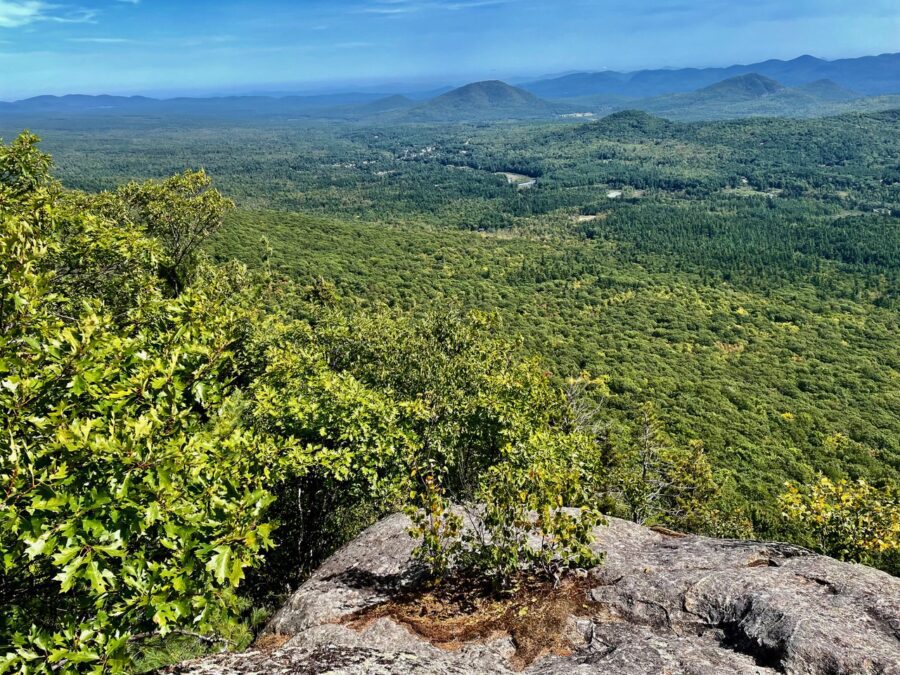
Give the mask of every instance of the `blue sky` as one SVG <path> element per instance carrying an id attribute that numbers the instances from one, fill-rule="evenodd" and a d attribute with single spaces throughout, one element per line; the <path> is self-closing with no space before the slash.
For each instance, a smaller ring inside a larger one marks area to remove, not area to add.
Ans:
<path id="1" fill-rule="evenodd" d="M 828 59 L 900 51 L 900 2 L 896 0 L 612 0 L 254 0 L 0 0 L 0 101 L 46 93 L 147 93 L 156 95 L 283 90 L 328 90 L 371 87 L 376 83 L 399 83 L 403 86 L 454 83 L 490 78 L 513 79 L 562 71 L 722 65 L 811 54 Z"/>

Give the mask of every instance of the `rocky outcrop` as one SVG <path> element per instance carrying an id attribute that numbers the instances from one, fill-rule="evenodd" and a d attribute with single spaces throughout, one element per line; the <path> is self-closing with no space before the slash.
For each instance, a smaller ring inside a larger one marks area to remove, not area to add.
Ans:
<path id="1" fill-rule="evenodd" d="M 608 554 L 604 565 L 590 572 L 581 587 L 585 603 L 564 624 L 568 649 L 547 654 L 524 666 L 524 672 L 550 675 L 674 673 L 696 674 L 753 673 L 845 673 L 900 674 L 900 579 L 866 567 L 842 563 L 789 545 L 711 539 L 652 530 L 611 518 L 609 526 L 597 529 L 597 546 Z M 273 618 L 257 648 L 241 654 L 224 654 L 184 664 L 172 670 L 179 673 L 376 673 L 406 674 L 509 673 L 523 666 L 516 658 L 517 644 L 511 635 L 499 633 L 461 644 L 437 646 L 412 626 L 387 615 L 372 614 L 370 621 L 350 621 L 415 587 L 417 578 L 409 557 L 415 544 L 407 534 L 408 520 L 397 514 L 373 526 L 327 561 Z"/>

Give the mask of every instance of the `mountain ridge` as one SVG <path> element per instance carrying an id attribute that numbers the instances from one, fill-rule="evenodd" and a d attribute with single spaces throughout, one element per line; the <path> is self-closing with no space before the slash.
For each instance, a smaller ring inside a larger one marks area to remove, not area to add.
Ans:
<path id="1" fill-rule="evenodd" d="M 629 102 L 627 106 L 672 120 L 693 121 L 761 116 L 774 117 L 814 117 L 826 114 L 878 108 L 880 103 L 887 107 L 900 105 L 900 97 L 864 97 L 830 80 L 821 80 L 794 87 L 788 87 L 777 81 L 757 73 L 751 73 L 733 77 L 692 92 L 673 94 Z"/>
<path id="2" fill-rule="evenodd" d="M 872 97 L 830 78 L 820 78 L 793 86 L 757 71 L 737 74 L 693 90 L 636 99 L 617 94 L 597 94 L 568 98 L 544 99 L 525 89 L 497 80 L 475 82 L 420 100 L 401 94 L 348 93 L 310 96 L 240 96 L 158 99 L 141 96 L 86 95 L 38 96 L 16 102 L 0 103 L 0 119 L 15 120 L 18 126 L 30 126 L 37 120 L 43 122 L 78 115 L 113 118 L 131 116 L 153 119 L 210 120 L 228 121 L 321 119 L 381 123 L 446 123 L 549 119 L 568 115 L 574 118 L 600 116 L 627 110 L 641 110 L 660 117 L 684 121 L 730 119 L 757 116 L 784 117 L 817 117 L 853 112 L 870 112 L 900 107 L 900 94 Z M 811 73 L 822 60 L 802 57 L 791 62 L 767 61 L 769 71 L 797 62 Z M 604 73 L 585 76 L 590 84 L 620 82 L 620 74 Z M 644 86 L 660 75 L 649 72 L 640 76 Z M 692 70 L 692 78 L 702 71 Z"/>
<path id="3" fill-rule="evenodd" d="M 736 76 L 722 81 L 701 89 L 694 93 L 699 95 L 738 98 L 755 98 L 774 94 L 787 88 L 779 82 L 757 73 Z"/>
<path id="4" fill-rule="evenodd" d="M 797 86 L 828 78 L 841 86 L 868 96 L 900 92 L 900 53 L 887 53 L 879 55 L 829 61 L 808 55 L 804 55 L 787 61 L 772 59 L 753 64 L 738 64 L 722 68 L 651 69 L 631 72 L 605 71 L 576 73 L 557 78 L 537 80 L 519 85 L 524 89 L 544 98 L 571 98 L 600 94 L 612 94 L 641 98 L 693 91 L 739 75 L 754 73 L 773 79 L 788 87 Z"/>
<path id="5" fill-rule="evenodd" d="M 806 54 L 790 60 L 770 59 L 756 63 L 704 68 L 659 68 L 626 72 L 610 70 L 594 71 L 574 71 L 530 80 L 512 79 L 516 87 L 541 98 L 573 98 L 601 94 L 611 94 L 639 99 L 673 93 L 687 93 L 739 75 L 755 73 L 777 81 L 787 87 L 797 87 L 825 80 L 861 95 L 869 96 L 900 92 L 900 52 L 841 59 L 827 60 Z M 348 90 L 344 92 L 317 94 L 239 94 L 212 96 L 155 97 L 140 95 L 131 96 L 106 94 L 98 95 L 117 101 L 227 100 L 244 99 L 267 100 L 286 100 L 329 103 L 350 103 L 375 100 L 399 94 L 416 101 L 428 100 L 454 90 L 445 86 L 427 92 L 405 93 L 400 87 L 394 92 L 379 89 L 380 93 Z M 9 101 L 0 101 L 0 106 L 27 104 L 31 102 L 91 97 L 91 95 L 72 93 L 60 96 L 44 95 Z"/>

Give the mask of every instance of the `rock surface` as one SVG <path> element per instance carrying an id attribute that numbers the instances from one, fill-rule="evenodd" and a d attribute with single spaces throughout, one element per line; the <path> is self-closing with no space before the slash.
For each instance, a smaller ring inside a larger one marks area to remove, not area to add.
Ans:
<path id="1" fill-rule="evenodd" d="M 789 545 L 721 540 L 659 532 L 611 518 L 609 526 L 597 529 L 597 546 L 608 554 L 605 564 L 590 574 L 590 617 L 571 618 L 571 655 L 539 658 L 523 672 L 550 675 L 610 674 L 839 673 L 900 674 L 900 579 L 866 567 L 838 562 Z M 466 644 L 455 650 L 442 649 L 389 618 L 380 618 L 359 629 L 341 623 L 356 613 L 385 601 L 415 581 L 410 556 L 414 543 L 406 533 L 409 521 L 399 514 L 381 521 L 333 556 L 295 594 L 270 622 L 260 647 L 241 654 L 223 654 L 180 665 L 172 673 L 369 673 L 402 674 L 511 673 L 515 645 L 508 635 Z"/>

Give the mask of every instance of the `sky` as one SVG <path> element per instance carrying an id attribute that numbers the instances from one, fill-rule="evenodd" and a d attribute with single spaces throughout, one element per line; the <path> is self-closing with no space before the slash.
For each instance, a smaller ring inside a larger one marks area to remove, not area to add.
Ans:
<path id="1" fill-rule="evenodd" d="M 357 90 L 406 90 L 485 79 L 519 80 L 577 70 L 634 70 L 649 68 L 720 66 L 807 54 L 832 59 L 900 51 L 900 0 L 891 0 L 353 0 L 0 0 L 0 101 L 41 94 L 101 93 L 158 95 Z"/>

